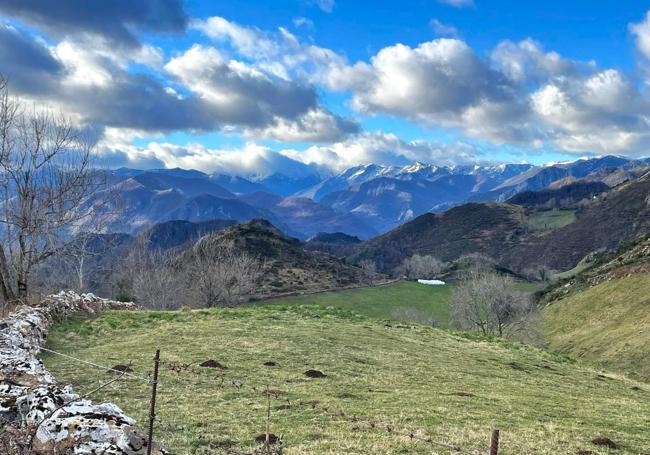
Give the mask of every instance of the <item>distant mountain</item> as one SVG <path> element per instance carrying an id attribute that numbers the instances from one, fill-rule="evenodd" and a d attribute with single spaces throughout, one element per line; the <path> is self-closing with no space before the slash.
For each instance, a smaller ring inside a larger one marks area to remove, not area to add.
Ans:
<path id="1" fill-rule="evenodd" d="M 354 252 L 357 245 L 361 243 L 361 240 L 355 236 L 351 236 L 341 232 L 337 232 L 333 233 L 319 233 L 307 241 L 304 246 L 307 250 L 324 252 L 339 257 L 345 257 L 350 256 Z"/>
<path id="2" fill-rule="evenodd" d="M 360 245 L 352 260 L 373 259 L 384 270 L 389 271 L 401 262 L 404 258 L 416 253 L 433 255 L 444 261 L 454 260 L 466 254 L 479 253 L 490 256 L 500 265 L 517 272 L 544 266 L 560 271 L 572 268 L 587 255 L 595 251 L 606 251 L 615 249 L 624 242 L 638 239 L 650 232 L 650 171 L 637 179 L 623 184 L 600 195 L 575 213 L 576 220 L 560 228 L 548 230 L 532 230 L 528 214 L 523 206 L 511 204 L 485 203 L 471 203 L 460 206 L 441 214 L 425 214 L 381 236 Z"/>
<path id="3" fill-rule="evenodd" d="M 203 177 L 185 177 L 157 172 L 146 172 L 131 177 L 132 180 L 151 190 L 158 191 L 165 191 L 172 189 L 188 197 L 192 197 L 202 195 L 209 195 L 226 199 L 234 199 L 235 195 L 221 186 Z"/>
<path id="4" fill-rule="evenodd" d="M 234 225 L 237 222 L 233 220 L 224 220 L 214 219 L 214 220 L 199 222 L 192 222 L 184 220 L 174 220 L 161 223 L 154 225 L 139 235 L 146 240 L 149 248 L 165 250 L 183 245 L 215 231 L 221 230 Z"/>
<path id="5" fill-rule="evenodd" d="M 407 180 L 391 177 L 378 177 L 356 186 L 324 196 L 321 202 L 330 206 L 338 212 L 348 212 L 357 215 L 368 224 L 375 227 L 379 232 L 384 232 L 400 224 L 411 220 L 417 216 L 434 209 L 436 205 L 443 203 L 459 203 L 465 200 L 471 192 L 475 182 L 473 176 L 463 175 L 443 175 L 434 180 L 423 179 Z"/>
<path id="6" fill-rule="evenodd" d="M 307 197 L 319 201 L 328 194 L 347 189 L 352 186 L 358 185 L 373 179 L 384 176 L 390 176 L 395 172 L 395 168 L 382 166 L 374 164 L 370 164 L 352 167 L 344 171 L 339 174 L 319 182 L 313 186 L 296 194 L 299 197 Z"/>
<path id="7" fill-rule="evenodd" d="M 583 159 L 568 163 L 561 163 L 538 167 L 533 167 L 522 173 L 511 177 L 487 192 L 475 196 L 469 199 L 476 202 L 487 201 L 504 201 L 522 191 L 536 191 L 548 188 L 558 181 L 569 179 L 573 180 L 597 175 L 607 175 L 602 171 L 638 166 L 638 162 L 614 156 L 607 156 L 599 158 Z"/>
<path id="8" fill-rule="evenodd" d="M 286 226 L 290 228 L 292 232 L 300 233 L 302 238 L 309 238 L 320 232 L 333 232 L 342 231 L 366 239 L 378 234 L 377 231 L 356 214 L 343 211 L 335 211 L 332 207 L 318 203 L 310 199 L 302 197 L 295 197 L 283 198 L 279 196 L 261 192 L 241 196 L 240 200 L 252 206 L 269 211 Z"/>
<path id="9" fill-rule="evenodd" d="M 278 154 L 272 154 L 256 165 L 278 160 L 270 169 L 283 168 L 282 172 L 252 172 L 245 175 L 207 174 L 197 171 L 178 169 L 156 169 L 145 171 L 123 168 L 111 172 L 110 177 L 115 195 L 126 209 L 122 217 L 116 215 L 109 228 L 123 232 L 134 232 L 147 226 L 176 218 L 194 221 L 205 221 L 212 218 L 245 221 L 260 217 L 266 218 L 292 235 L 307 239 L 320 232 L 342 232 L 365 239 L 386 232 L 427 212 L 442 212 L 467 202 L 506 201 L 521 192 L 557 189 L 576 182 L 601 182 L 611 187 L 639 176 L 650 162 L 610 156 L 542 166 L 519 164 L 439 166 L 418 162 L 403 166 L 386 166 L 371 164 L 356 166 L 334 175 L 315 165 L 307 165 Z"/>
<path id="10" fill-rule="evenodd" d="M 269 192 L 270 190 L 261 184 L 253 182 L 242 177 L 226 175 L 224 174 L 212 174 L 209 178 L 210 180 L 231 192 L 238 195 L 259 192 Z"/>
<path id="11" fill-rule="evenodd" d="M 297 193 L 317 184 L 321 181 L 321 177 L 317 172 L 313 172 L 302 175 L 294 176 L 277 173 L 253 180 L 254 181 L 265 187 L 272 192 L 284 196 L 289 196 Z"/>
<path id="12" fill-rule="evenodd" d="M 238 221 L 246 221 L 256 218 L 265 217 L 282 224 L 280 220 L 276 220 L 270 212 L 256 208 L 236 199 L 235 195 L 209 180 L 200 178 L 185 178 L 153 172 L 147 172 L 128 177 L 85 201 L 83 205 L 95 207 L 96 216 L 86 222 L 91 225 L 99 217 L 107 219 L 107 225 L 103 228 L 107 232 L 135 233 L 161 222 L 173 220 L 206 221 L 216 219 L 226 219 Z M 83 230 L 85 226 L 80 226 L 77 230 Z"/>
<path id="13" fill-rule="evenodd" d="M 577 181 L 555 188 L 538 191 L 524 191 L 515 195 L 507 201 L 508 203 L 527 206 L 528 207 L 543 207 L 549 209 L 561 209 L 576 208 L 581 201 L 590 200 L 602 193 L 609 191 L 610 187 L 605 183 L 598 181 Z"/>

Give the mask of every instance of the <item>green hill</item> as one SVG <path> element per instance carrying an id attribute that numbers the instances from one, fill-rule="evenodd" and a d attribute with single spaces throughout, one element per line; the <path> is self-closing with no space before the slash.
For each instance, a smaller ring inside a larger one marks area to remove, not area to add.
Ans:
<path id="1" fill-rule="evenodd" d="M 442 214 L 425 214 L 381 236 L 361 244 L 350 260 L 373 259 L 386 271 L 391 270 L 405 258 L 415 253 L 431 254 L 447 262 L 471 253 L 485 254 L 493 258 L 500 266 L 519 273 L 544 266 L 557 271 L 563 271 L 573 268 L 586 256 L 595 251 L 616 250 L 622 243 L 637 240 L 650 232 L 650 205 L 647 198 L 650 193 L 650 172 L 638 178 L 599 195 L 574 213 L 570 211 L 528 213 L 525 207 L 519 205 L 490 203 L 482 204 L 473 203 L 453 208 Z"/>
<path id="2" fill-rule="evenodd" d="M 363 315 L 378 319 L 390 319 L 443 327 L 449 327 L 449 308 L 453 285 L 437 286 L 424 285 L 408 281 L 400 281 L 389 285 L 320 293 L 300 296 L 285 297 L 269 300 L 265 303 L 277 305 L 293 305 L 298 304 L 340 307 L 349 310 L 353 310 Z"/>
<path id="3" fill-rule="evenodd" d="M 270 431 L 284 438 L 284 454 L 430 454 L 485 453 L 491 427 L 501 428 L 503 455 L 596 453 L 603 454 L 638 454 L 650 451 L 647 428 L 650 411 L 650 387 L 579 366 L 562 357 L 516 343 L 456 335 L 421 325 L 385 324 L 339 308 L 299 305 L 264 305 L 242 308 L 168 312 L 110 312 L 91 320 L 67 322 L 52 328 L 47 347 L 101 364 L 130 364 L 136 373 L 150 368 L 154 347 L 161 346 L 163 359 L 159 388 L 156 437 L 175 454 L 247 454 L 267 425 L 267 390 L 271 389 Z M 95 398 L 116 402 L 144 426 L 149 406 L 147 382 L 127 379 L 104 390 Z M 49 355 L 43 360 L 60 381 L 72 383 L 80 391 L 90 390 L 112 376 L 104 371 L 79 366 L 68 359 Z M 591 443 L 596 438 L 609 438 L 620 446 L 616 451 Z M 205 360 L 216 360 L 224 368 L 206 368 L 198 365 Z M 321 371 L 326 377 L 310 378 L 303 374 L 310 369 Z"/>
<path id="4" fill-rule="evenodd" d="M 569 280 L 563 282 L 546 296 L 547 305 L 543 311 L 545 328 L 552 349 L 646 381 L 650 380 L 650 364 L 647 359 L 650 355 L 650 239 L 646 239 L 604 259 Z"/>

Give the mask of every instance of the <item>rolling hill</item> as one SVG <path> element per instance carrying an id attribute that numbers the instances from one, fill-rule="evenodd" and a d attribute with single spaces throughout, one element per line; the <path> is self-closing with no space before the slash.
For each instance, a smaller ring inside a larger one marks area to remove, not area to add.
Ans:
<path id="1" fill-rule="evenodd" d="M 106 313 L 94 319 L 66 322 L 51 328 L 47 348 L 94 362 L 129 363 L 136 373 L 150 368 L 152 352 L 159 346 L 162 357 L 155 436 L 171 452 L 181 454 L 235 454 L 252 452 L 269 421 L 270 432 L 283 438 L 283 452 L 289 454 L 418 454 L 437 455 L 486 453 L 491 428 L 501 428 L 501 454 L 602 454 L 637 455 L 648 451 L 647 421 L 650 414 L 650 389 L 647 385 L 582 366 L 560 355 L 551 354 L 522 344 L 453 333 L 429 327 L 371 319 L 345 309 L 310 305 L 264 305 L 241 308 L 167 312 L 143 311 Z M 116 403 L 144 427 L 149 410 L 148 383 L 126 378 L 120 386 L 103 389 L 93 398 Z M 83 367 L 61 356 L 44 355 L 45 366 L 60 380 L 82 390 L 91 389 L 108 375 L 104 371 Z M 601 444 L 605 437 L 616 443 L 618 450 L 608 449 Z M 211 368 L 198 366 L 210 358 L 222 368 Z"/>
<path id="2" fill-rule="evenodd" d="M 372 259 L 386 271 L 391 270 L 404 258 L 416 253 L 433 255 L 445 261 L 453 260 L 465 254 L 480 253 L 488 255 L 504 267 L 517 272 L 544 266 L 558 271 L 569 270 L 592 252 L 616 250 L 622 243 L 643 237 L 650 229 L 650 171 L 639 178 L 621 185 L 600 195 L 574 214 L 576 220 L 555 229 L 534 229 L 529 224 L 528 215 L 524 207 L 518 205 L 489 203 L 483 204 L 472 203 L 454 208 L 442 214 L 426 214 L 387 233 L 360 245 L 352 260 Z"/>
<path id="3" fill-rule="evenodd" d="M 617 253 L 606 256 L 584 271 L 569 279 L 563 281 L 544 296 L 544 325 L 550 348 L 608 369 L 626 374 L 646 381 L 650 380 L 650 366 L 647 361 L 650 351 L 650 236 L 643 241 L 627 246 Z"/>
<path id="4" fill-rule="evenodd" d="M 262 280 L 256 293 L 256 297 L 264 297 L 272 295 L 342 288 L 366 283 L 367 274 L 359 268 L 348 264 L 343 260 L 322 252 L 305 250 L 300 240 L 287 236 L 266 220 L 254 220 L 248 223 L 236 225 L 207 235 L 197 241 L 210 245 L 211 248 L 232 247 L 239 251 L 244 252 L 263 261 L 263 273 Z"/>

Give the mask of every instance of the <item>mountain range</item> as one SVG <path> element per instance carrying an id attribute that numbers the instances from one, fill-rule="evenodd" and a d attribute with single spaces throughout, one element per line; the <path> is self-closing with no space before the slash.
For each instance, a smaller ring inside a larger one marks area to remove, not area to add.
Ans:
<path id="1" fill-rule="evenodd" d="M 649 164 L 650 160 L 633 160 L 612 156 L 538 166 L 527 164 L 504 164 L 489 166 L 439 166 L 417 162 L 406 166 L 384 166 L 373 164 L 356 166 L 335 175 L 306 166 L 288 173 L 233 175 L 220 173 L 208 174 L 196 170 L 170 169 L 141 170 L 122 168 L 110 171 L 110 187 L 87 202 L 108 218 L 104 231 L 134 234 L 158 223 L 173 220 L 200 222 L 216 219 L 244 222 L 259 218 L 266 219 L 288 234 L 305 240 L 323 232 L 339 232 L 365 239 L 380 235 L 425 213 L 439 213 L 468 202 L 503 202 L 521 192 L 558 188 L 576 182 L 596 182 L 612 187 L 639 176 Z"/>

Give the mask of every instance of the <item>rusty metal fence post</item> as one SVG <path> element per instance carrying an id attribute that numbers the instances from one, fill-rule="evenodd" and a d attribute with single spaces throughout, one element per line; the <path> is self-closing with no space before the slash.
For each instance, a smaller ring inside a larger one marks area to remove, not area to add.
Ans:
<path id="1" fill-rule="evenodd" d="M 156 396 L 157 393 L 158 375 L 160 359 L 160 351 L 159 347 L 156 351 L 154 359 L 154 368 L 153 377 L 151 383 L 151 400 L 150 404 L 149 425 L 148 438 L 147 451 L 147 455 L 152 455 L 153 435 L 153 430 L 155 418 Z"/>
<path id="2" fill-rule="evenodd" d="M 489 454 L 492 455 L 498 455 L 499 441 L 499 433 L 500 433 L 498 429 L 493 429 L 491 435 L 490 447 L 490 451 Z"/>

